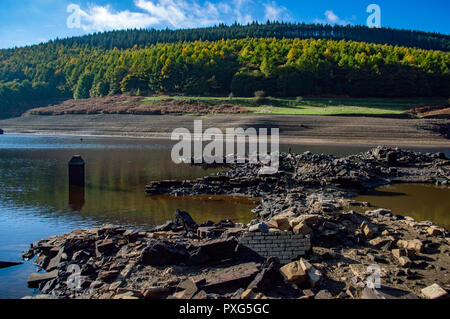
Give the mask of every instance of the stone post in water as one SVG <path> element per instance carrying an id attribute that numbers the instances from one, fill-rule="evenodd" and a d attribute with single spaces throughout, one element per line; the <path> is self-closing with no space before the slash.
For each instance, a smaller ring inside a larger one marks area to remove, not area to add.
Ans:
<path id="1" fill-rule="evenodd" d="M 69 185 L 83 187 L 85 186 L 85 163 L 81 156 L 78 155 L 74 155 L 68 164 L 69 170 Z"/>
<path id="2" fill-rule="evenodd" d="M 0 131 L 0 135 L 4 134 L 4 132 L 1 128 Z"/>

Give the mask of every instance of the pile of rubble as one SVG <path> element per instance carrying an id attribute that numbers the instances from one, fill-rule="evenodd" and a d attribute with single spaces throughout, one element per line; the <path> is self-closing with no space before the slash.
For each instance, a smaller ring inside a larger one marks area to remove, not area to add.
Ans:
<path id="1" fill-rule="evenodd" d="M 157 181 L 148 185 L 145 191 L 149 194 L 196 195 L 203 194 L 243 194 L 247 196 L 258 197 L 276 193 L 285 193 L 294 188 L 303 187 L 331 187 L 355 191 L 359 191 L 394 182 L 402 182 L 435 183 L 445 185 L 450 185 L 450 162 L 443 153 L 424 154 L 419 152 L 407 151 L 391 148 L 379 147 L 367 152 L 342 158 L 337 158 L 331 155 L 315 154 L 308 152 L 299 155 L 280 153 L 280 162 L 279 173 L 272 175 L 261 175 L 261 169 L 262 165 L 250 163 L 236 164 L 229 171 L 191 181 Z"/>

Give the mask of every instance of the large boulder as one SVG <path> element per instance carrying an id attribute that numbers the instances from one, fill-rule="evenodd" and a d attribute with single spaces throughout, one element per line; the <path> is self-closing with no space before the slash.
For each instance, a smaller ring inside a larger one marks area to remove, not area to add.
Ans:
<path id="1" fill-rule="evenodd" d="M 162 266 L 173 265 L 178 264 L 184 261 L 188 255 L 186 248 L 182 245 L 175 244 L 165 241 L 159 241 L 155 242 L 152 242 L 145 248 L 141 254 L 140 261 L 142 264 L 156 266 Z"/>

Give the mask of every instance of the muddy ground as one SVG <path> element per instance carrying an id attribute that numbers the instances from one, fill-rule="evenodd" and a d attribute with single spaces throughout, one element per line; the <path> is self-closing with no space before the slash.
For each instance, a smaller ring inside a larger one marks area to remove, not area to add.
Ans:
<path id="1" fill-rule="evenodd" d="M 440 147 L 450 147 L 450 119 L 406 119 L 371 117 L 351 117 L 339 116 L 327 117 L 317 116 L 233 115 L 195 116 L 108 114 L 91 115 L 29 116 L 9 119 L 0 121 L 0 127 L 7 133 L 30 133 L 53 134 L 129 136 L 140 137 L 170 137 L 171 132 L 176 128 L 188 128 L 192 133 L 194 120 L 203 120 L 203 129 L 210 127 L 216 127 L 225 132 L 226 127 L 244 127 L 266 128 L 278 127 L 280 131 L 281 142 L 294 144 L 311 143 L 333 143 L 369 145 Z"/>

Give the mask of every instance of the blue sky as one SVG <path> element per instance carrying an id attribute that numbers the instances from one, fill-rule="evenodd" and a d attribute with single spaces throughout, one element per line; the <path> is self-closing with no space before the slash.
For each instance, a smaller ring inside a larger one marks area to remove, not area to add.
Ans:
<path id="1" fill-rule="evenodd" d="M 170 29 L 207 26 L 222 23 L 230 24 L 236 21 L 243 23 L 254 21 L 280 20 L 305 23 L 326 22 L 337 24 L 365 25 L 369 14 L 365 11 L 369 4 L 378 4 L 381 9 L 381 26 L 386 27 L 420 30 L 450 34 L 450 20 L 448 16 L 450 9 L 450 1 L 446 0 L 332 0 L 322 0 L 318 1 L 302 0 L 289 1 L 285 0 L 127 0 L 92 0 L 88 1 L 72 0 L 0 0 L 0 48 L 28 45 L 59 38 L 115 29 L 152 27 L 157 29 L 166 27 Z"/>

